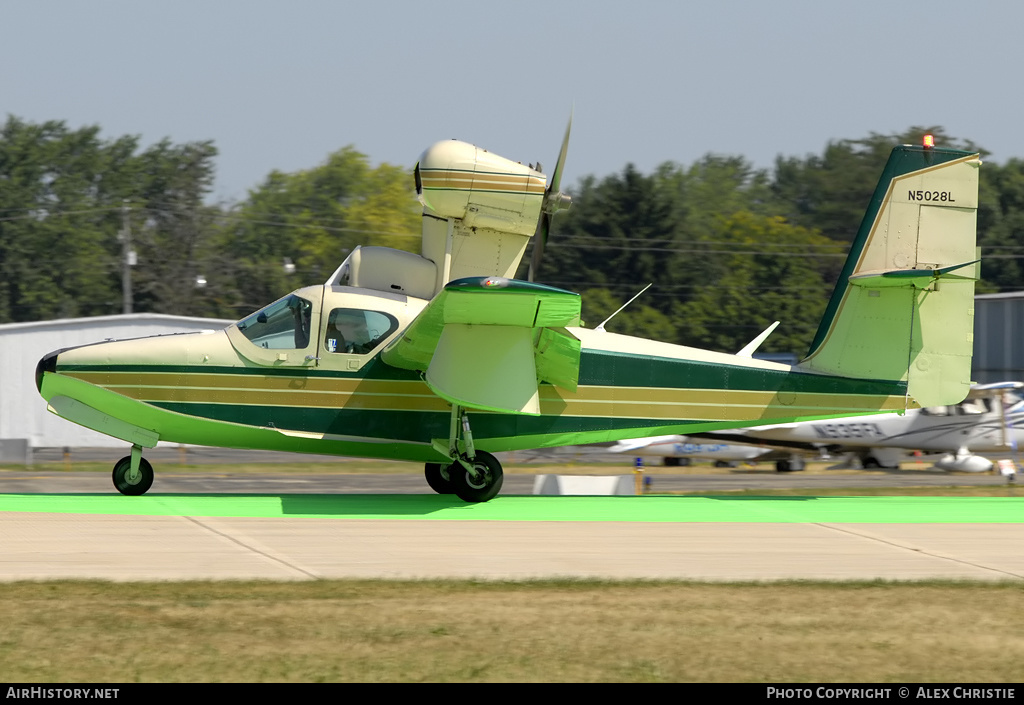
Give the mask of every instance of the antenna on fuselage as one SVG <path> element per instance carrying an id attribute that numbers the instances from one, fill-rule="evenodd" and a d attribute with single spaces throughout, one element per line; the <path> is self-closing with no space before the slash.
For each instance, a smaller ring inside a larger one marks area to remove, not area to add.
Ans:
<path id="1" fill-rule="evenodd" d="M 653 285 L 650 283 L 635 295 L 621 307 L 618 309 L 600 324 L 596 328 L 595 330 L 605 332 L 605 325 L 616 315 L 624 309 L 637 298 Z"/>
<path id="2" fill-rule="evenodd" d="M 764 340 L 771 334 L 780 323 L 779 321 L 775 321 L 770 325 L 760 334 L 735 355 L 742 357 L 752 357 L 753 354 Z"/>

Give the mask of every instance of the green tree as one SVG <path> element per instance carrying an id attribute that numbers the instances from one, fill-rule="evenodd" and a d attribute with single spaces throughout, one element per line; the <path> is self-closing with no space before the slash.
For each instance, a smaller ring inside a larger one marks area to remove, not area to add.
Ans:
<path id="1" fill-rule="evenodd" d="M 115 259 L 111 259 L 116 222 L 110 193 L 117 179 L 109 174 L 111 156 L 135 146 L 131 137 L 104 144 L 99 138 L 97 126 L 72 131 L 62 122 L 52 121 L 36 125 L 9 116 L 0 131 L 0 321 L 20 321 L 110 313 L 112 304 L 120 299 Z"/>
<path id="2" fill-rule="evenodd" d="M 223 315 L 219 305 L 207 299 L 218 291 L 215 284 L 210 290 L 197 287 L 197 279 L 206 272 L 213 278 L 212 260 L 217 260 L 211 245 L 220 209 L 204 205 L 204 200 L 211 191 L 214 177 L 214 159 L 217 152 L 211 141 L 178 145 L 162 140 L 140 154 L 135 162 L 136 172 L 133 181 L 133 203 L 139 204 L 141 210 L 130 218 L 139 264 L 135 269 L 133 286 L 136 310 L 148 310 L 181 315 Z"/>
<path id="3" fill-rule="evenodd" d="M 651 306 L 667 314 L 676 300 L 690 297 L 696 282 L 706 280 L 715 263 L 709 255 L 714 249 L 713 235 L 717 220 L 738 211 L 769 212 L 771 194 L 766 173 L 752 168 L 743 158 L 709 155 L 688 168 L 666 161 L 651 175 L 641 174 L 630 164 L 622 172 L 599 181 L 587 176 L 573 192 L 573 206 L 567 213 L 556 216 L 551 237 L 540 272 L 540 281 L 582 291 L 592 287 L 607 288 L 623 301 L 649 282 L 657 284 Z"/>
<path id="4" fill-rule="evenodd" d="M 776 319 L 781 325 L 760 348 L 764 352 L 802 352 L 807 348 L 823 313 L 832 287 L 823 274 L 825 260 L 841 260 L 842 248 L 813 231 L 788 224 L 779 216 L 772 217 L 740 212 L 722 221 L 716 235 L 726 251 L 718 259 L 724 273 L 719 278 L 707 282 L 691 300 L 677 305 L 674 320 L 684 344 L 730 352 L 739 350 Z"/>
<path id="5" fill-rule="evenodd" d="M 978 238 L 982 253 L 982 281 L 977 288 L 981 292 L 1020 290 L 1024 285 L 1024 270 L 1021 263 L 1024 258 L 1024 159 L 1012 159 L 1003 166 L 986 162 L 980 173 L 980 185 L 978 219 Z"/>
<path id="6" fill-rule="evenodd" d="M 290 174 L 275 171 L 243 202 L 226 215 L 227 224 L 219 236 L 219 249 L 227 258 L 225 264 L 236 289 L 236 307 L 240 314 L 259 308 L 302 285 L 325 280 L 355 246 L 362 245 L 379 245 L 420 252 L 420 207 L 415 198 L 414 182 L 410 171 L 386 164 L 371 168 L 366 157 L 349 146 L 330 155 L 323 165 Z M 286 260 L 294 264 L 294 274 L 287 273 L 283 266 Z"/>
<path id="7" fill-rule="evenodd" d="M 779 156 L 776 161 L 772 190 L 781 209 L 776 212 L 797 225 L 820 230 L 822 234 L 834 240 L 850 242 L 856 234 L 866 209 L 892 148 L 899 144 L 920 144 L 924 134 L 933 134 L 937 147 L 950 147 L 985 153 L 970 141 L 962 141 L 946 135 L 942 126 L 912 127 L 898 136 L 871 133 L 869 137 L 855 140 L 840 140 L 829 143 L 821 156 L 811 155 L 803 158 Z"/>
<path id="8" fill-rule="evenodd" d="M 72 130 L 59 120 L 34 125 L 9 115 L 0 134 L 0 322 L 119 313 L 122 309 L 121 279 L 123 212 L 127 204 L 132 215 L 130 222 L 140 259 L 135 272 L 139 290 L 137 310 L 191 313 L 188 296 L 194 277 L 183 279 L 183 270 L 189 270 L 193 249 L 212 232 L 208 222 L 201 228 L 198 216 L 212 181 L 214 149 L 209 142 L 173 146 L 166 140 L 139 154 L 137 137 L 128 136 L 101 141 L 97 125 Z"/>

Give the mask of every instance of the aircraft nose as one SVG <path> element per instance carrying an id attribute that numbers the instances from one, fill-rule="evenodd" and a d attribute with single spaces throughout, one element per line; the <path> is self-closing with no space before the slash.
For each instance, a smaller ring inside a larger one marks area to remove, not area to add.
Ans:
<path id="1" fill-rule="evenodd" d="M 55 373 L 57 358 L 60 351 L 54 351 L 41 358 L 37 365 L 35 377 L 37 388 L 41 394 L 41 386 L 44 372 L 48 372 Z"/>

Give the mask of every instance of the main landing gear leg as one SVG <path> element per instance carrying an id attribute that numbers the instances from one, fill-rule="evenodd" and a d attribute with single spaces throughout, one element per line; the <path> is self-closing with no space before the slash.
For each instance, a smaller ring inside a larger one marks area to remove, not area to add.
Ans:
<path id="1" fill-rule="evenodd" d="M 448 453 L 453 462 L 445 467 L 428 462 L 425 471 L 428 483 L 438 493 L 452 493 L 467 502 L 483 502 L 491 499 L 498 494 L 503 483 L 503 474 L 500 462 L 490 453 L 476 450 L 474 444 L 468 416 L 460 406 L 453 404 L 451 419 Z M 446 492 L 442 492 L 434 482 L 437 478 L 441 478 L 440 487 L 446 488 Z M 443 475 L 447 475 L 447 483 Z"/>
<path id="2" fill-rule="evenodd" d="M 112 476 L 113 484 L 118 491 L 125 495 L 142 495 L 151 488 L 154 478 L 154 474 L 151 464 L 141 456 L 142 448 L 137 445 L 132 445 L 131 455 L 123 458 L 114 465 Z"/>

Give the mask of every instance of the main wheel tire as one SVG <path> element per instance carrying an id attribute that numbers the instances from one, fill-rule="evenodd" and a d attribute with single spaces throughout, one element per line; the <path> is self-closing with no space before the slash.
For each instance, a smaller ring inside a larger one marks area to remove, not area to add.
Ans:
<path id="1" fill-rule="evenodd" d="M 789 460 L 780 460 L 776 462 L 776 472 L 789 472 L 791 469 Z"/>
<path id="2" fill-rule="evenodd" d="M 443 465 L 436 463 L 426 463 L 424 472 L 427 483 L 432 490 L 439 494 L 453 494 L 454 491 L 450 477 L 451 469 L 452 465 Z"/>
<path id="3" fill-rule="evenodd" d="M 878 469 L 883 467 L 877 459 L 872 456 L 868 456 L 862 460 L 862 467 L 865 469 Z"/>
<path id="4" fill-rule="evenodd" d="M 460 463 L 455 463 L 449 468 L 449 473 L 452 490 L 459 498 L 467 502 L 485 502 L 497 495 L 503 483 L 503 474 L 500 462 L 492 454 L 482 451 L 477 451 L 475 458 L 472 462 L 475 470 L 479 472 L 479 477 L 475 480 Z"/>
<path id="5" fill-rule="evenodd" d="M 112 476 L 114 487 L 122 494 L 132 496 L 142 495 L 150 489 L 154 480 L 154 474 L 151 464 L 144 458 L 140 459 L 139 471 L 137 480 L 133 483 L 128 480 L 131 467 L 131 456 L 125 456 L 114 465 Z"/>

